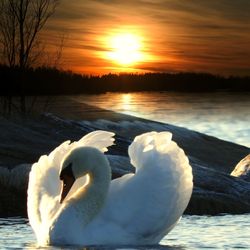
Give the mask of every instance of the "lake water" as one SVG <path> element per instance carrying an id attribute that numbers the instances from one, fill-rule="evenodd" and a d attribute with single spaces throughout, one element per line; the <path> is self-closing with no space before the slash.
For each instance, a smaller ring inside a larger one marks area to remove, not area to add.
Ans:
<path id="1" fill-rule="evenodd" d="M 214 136 L 226 140 L 230 141 L 250 147 L 250 93 L 226 93 L 222 92 L 210 93 L 200 93 L 196 94 L 168 92 L 140 92 L 136 93 L 109 93 L 98 95 L 89 95 L 79 96 L 77 99 L 82 102 L 118 112 L 165 123 L 168 123 L 184 127 Z"/>
<path id="2" fill-rule="evenodd" d="M 223 216 L 184 216 L 174 229 L 160 242 L 161 246 L 143 247 L 141 248 L 133 246 L 127 246 L 125 247 L 119 246 L 112 248 L 104 248 L 107 249 L 127 250 L 146 249 L 161 249 L 178 250 L 201 249 L 250 249 L 249 231 L 250 225 L 250 215 L 225 215 Z M 37 249 L 35 237 L 30 226 L 29 225 L 27 219 L 19 218 L 7 218 L 5 219 L 0 219 L 0 249 Z M 53 250 L 60 249 L 88 249 L 90 248 L 76 247 L 49 247 L 41 249 Z M 104 249 L 99 247 L 94 247 L 90 250 L 99 249 Z"/>

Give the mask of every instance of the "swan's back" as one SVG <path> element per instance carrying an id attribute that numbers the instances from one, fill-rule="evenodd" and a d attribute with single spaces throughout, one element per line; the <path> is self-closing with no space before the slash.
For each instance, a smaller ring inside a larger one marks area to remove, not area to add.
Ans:
<path id="1" fill-rule="evenodd" d="M 109 195 L 106 206 L 102 212 L 99 226 L 93 225 L 98 233 L 98 227 L 102 227 L 99 237 L 99 243 L 103 242 L 107 244 L 115 243 L 117 237 L 117 243 L 124 244 L 151 244 L 158 243 L 174 226 L 182 215 L 188 203 L 191 196 L 193 186 L 192 177 L 192 171 L 188 159 L 181 148 L 172 140 L 172 134 L 168 132 L 150 132 L 137 137 L 129 147 L 129 155 L 132 163 L 136 168 L 136 173 L 127 175 L 112 181 Z M 111 243 L 107 240 L 111 238 L 107 235 L 112 235 Z M 95 243 L 98 243 L 96 236 Z"/>
<path id="2" fill-rule="evenodd" d="M 69 152 L 78 147 L 87 146 L 95 147 L 103 152 L 107 151 L 107 147 L 113 144 L 114 138 L 113 139 L 114 133 L 103 131 L 95 131 L 84 136 L 81 140 L 71 143 L 67 141 L 63 143 L 55 149 L 48 155 L 41 156 L 37 163 L 33 164 L 29 177 L 28 196 L 28 214 L 30 223 L 35 233 L 39 243 L 44 244 L 45 238 L 48 234 L 49 227 L 53 221 L 55 215 L 62 206 L 59 202 L 61 183 L 59 177 L 60 166 L 64 158 Z M 68 196 L 68 197 L 84 184 L 85 180 L 81 178 L 75 182 Z"/>

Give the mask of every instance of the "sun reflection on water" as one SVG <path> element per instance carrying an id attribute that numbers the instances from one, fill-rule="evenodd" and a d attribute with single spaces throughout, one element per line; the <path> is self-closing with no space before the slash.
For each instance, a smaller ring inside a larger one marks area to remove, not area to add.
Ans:
<path id="1" fill-rule="evenodd" d="M 132 95 L 128 93 L 124 94 L 123 93 L 121 97 L 122 101 L 122 105 L 121 105 L 123 110 L 125 111 L 133 109 L 132 108 L 132 104 L 131 106 L 132 100 Z"/>

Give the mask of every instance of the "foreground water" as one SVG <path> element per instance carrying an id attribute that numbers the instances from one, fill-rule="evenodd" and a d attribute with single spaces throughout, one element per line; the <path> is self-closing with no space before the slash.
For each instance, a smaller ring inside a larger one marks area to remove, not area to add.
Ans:
<path id="1" fill-rule="evenodd" d="M 118 246 L 111 248 L 104 248 L 107 249 L 115 249 L 119 250 L 126 249 L 132 250 L 141 249 L 168 249 L 173 250 L 202 249 L 250 249 L 249 231 L 250 225 L 250 215 L 225 215 L 221 216 L 184 216 L 179 223 L 161 242 L 159 246 L 145 247 L 125 246 L 127 247 Z M 6 218 L 4 219 L 0 219 L 0 249 L 37 249 L 35 237 L 27 219 L 21 218 Z M 48 250 L 61 249 L 89 249 L 82 247 L 51 247 L 43 248 Z M 100 247 L 93 247 L 92 249 L 104 249 Z"/>
<path id="2" fill-rule="evenodd" d="M 156 121 L 178 125 L 223 139 L 250 147 L 250 102 L 249 93 L 224 93 L 226 92 L 192 94 L 188 93 L 162 92 L 140 92 L 136 93 L 109 93 L 98 95 L 82 95 L 77 97 L 78 101 L 104 108 L 110 110 L 140 117 Z"/>

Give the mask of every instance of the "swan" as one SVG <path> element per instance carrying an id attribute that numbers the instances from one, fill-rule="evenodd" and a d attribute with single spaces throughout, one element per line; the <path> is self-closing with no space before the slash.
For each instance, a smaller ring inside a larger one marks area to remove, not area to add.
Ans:
<path id="1" fill-rule="evenodd" d="M 55 245 L 141 245 L 156 244 L 174 227 L 181 217 L 190 199 L 193 187 L 193 181 L 192 170 L 187 157 L 184 152 L 172 139 L 172 134 L 168 132 L 150 132 L 137 136 L 129 147 L 128 152 L 131 163 L 136 169 L 135 173 L 127 174 L 111 181 L 111 169 L 108 161 L 104 153 L 114 142 L 114 133 L 103 131 L 95 131 L 88 134 L 78 141 L 71 143 L 67 141 L 63 143 L 48 155 L 44 155 L 33 165 L 29 176 L 28 193 L 28 215 L 30 224 L 36 236 L 38 246 Z"/>

